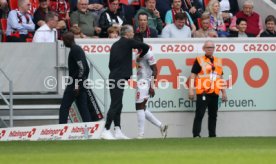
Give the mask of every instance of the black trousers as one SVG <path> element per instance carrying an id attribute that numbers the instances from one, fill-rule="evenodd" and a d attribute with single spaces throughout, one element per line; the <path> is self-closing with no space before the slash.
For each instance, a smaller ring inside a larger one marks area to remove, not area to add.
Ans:
<path id="1" fill-rule="evenodd" d="M 124 83 L 122 83 L 124 80 L 126 83 L 126 79 L 110 79 L 110 80 L 109 84 L 110 88 L 111 104 L 108 112 L 105 126 L 106 129 L 109 130 L 113 121 L 115 126 L 122 126 L 120 125 L 121 119 L 121 113 L 123 106 L 122 102 L 124 89 Z M 120 85 L 117 85 L 119 81 L 121 81 Z"/>
<path id="2" fill-rule="evenodd" d="M 87 96 L 86 89 L 82 87 L 80 87 L 78 96 L 77 94 L 74 87 L 76 86 L 73 83 L 72 85 L 68 85 L 65 90 L 64 93 L 60 108 L 59 115 L 59 123 L 62 124 L 66 124 L 69 114 L 69 110 L 73 102 L 76 100 L 76 104 L 77 106 L 83 121 L 84 122 L 90 122 L 92 121 L 91 118 L 88 108 L 87 101 Z"/>
<path id="3" fill-rule="evenodd" d="M 200 136 L 201 127 L 202 123 L 202 120 L 206 111 L 207 106 L 208 108 L 208 123 L 209 137 L 216 137 L 216 124 L 217 120 L 218 104 L 218 97 L 220 96 L 213 94 L 207 94 L 205 95 L 206 99 L 205 101 L 202 99 L 203 95 L 201 94 L 202 95 L 197 95 L 196 108 L 195 116 L 193 126 L 193 137 Z"/>

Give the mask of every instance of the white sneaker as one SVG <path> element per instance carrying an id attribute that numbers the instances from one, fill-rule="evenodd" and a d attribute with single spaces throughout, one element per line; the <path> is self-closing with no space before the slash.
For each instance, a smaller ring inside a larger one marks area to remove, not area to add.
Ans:
<path id="1" fill-rule="evenodd" d="M 163 138 L 166 138 L 167 136 L 168 125 L 161 125 L 160 131 Z"/>
<path id="2" fill-rule="evenodd" d="M 120 128 L 120 127 L 117 126 L 114 128 L 115 132 L 115 136 L 114 134 L 115 139 L 131 139 L 129 138 L 123 134 Z"/>
<path id="3" fill-rule="evenodd" d="M 143 139 L 145 137 L 142 135 L 137 135 L 139 136 L 135 139 Z"/>
<path id="4" fill-rule="evenodd" d="M 110 130 L 108 130 L 105 128 L 101 135 L 101 139 L 110 140 L 115 140 L 115 139 L 113 135 Z"/>

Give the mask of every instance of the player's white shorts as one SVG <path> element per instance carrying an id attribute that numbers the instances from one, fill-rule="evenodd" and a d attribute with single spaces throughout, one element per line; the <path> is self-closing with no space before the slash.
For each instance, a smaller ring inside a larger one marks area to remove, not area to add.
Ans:
<path id="1" fill-rule="evenodd" d="M 142 79 L 137 82 L 136 97 L 136 103 L 141 103 L 148 99 L 150 97 L 149 93 L 149 89 L 151 84 L 150 85 L 150 80 L 144 79 Z"/>

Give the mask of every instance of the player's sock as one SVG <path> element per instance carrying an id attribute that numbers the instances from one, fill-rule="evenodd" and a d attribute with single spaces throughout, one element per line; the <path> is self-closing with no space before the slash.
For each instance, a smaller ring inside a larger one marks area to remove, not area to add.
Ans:
<path id="1" fill-rule="evenodd" d="M 142 136 L 141 137 L 144 135 L 144 131 L 145 117 L 145 112 L 142 108 L 142 110 L 137 110 L 137 114 L 138 126 L 138 136 Z"/>
<path id="2" fill-rule="evenodd" d="M 160 128 L 162 124 L 150 111 L 146 109 L 145 112 L 146 119 L 152 123 L 153 124 Z"/>

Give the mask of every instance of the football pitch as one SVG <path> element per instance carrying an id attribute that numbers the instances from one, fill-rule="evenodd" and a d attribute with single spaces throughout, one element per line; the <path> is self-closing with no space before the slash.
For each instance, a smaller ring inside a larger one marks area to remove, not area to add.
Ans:
<path id="1" fill-rule="evenodd" d="M 194 139 L 190 138 L 178 139 L 154 139 L 132 140 L 125 140 L 107 141 L 99 140 L 77 141 L 60 141 L 22 142 L 0 142 L 0 163 L 3 164 L 73 164 L 96 164 L 100 163 L 111 164 L 162 164 L 177 164 L 181 163 L 190 164 L 276 164 L 276 138 L 272 137 L 258 137 L 256 138 L 198 138 Z"/>

